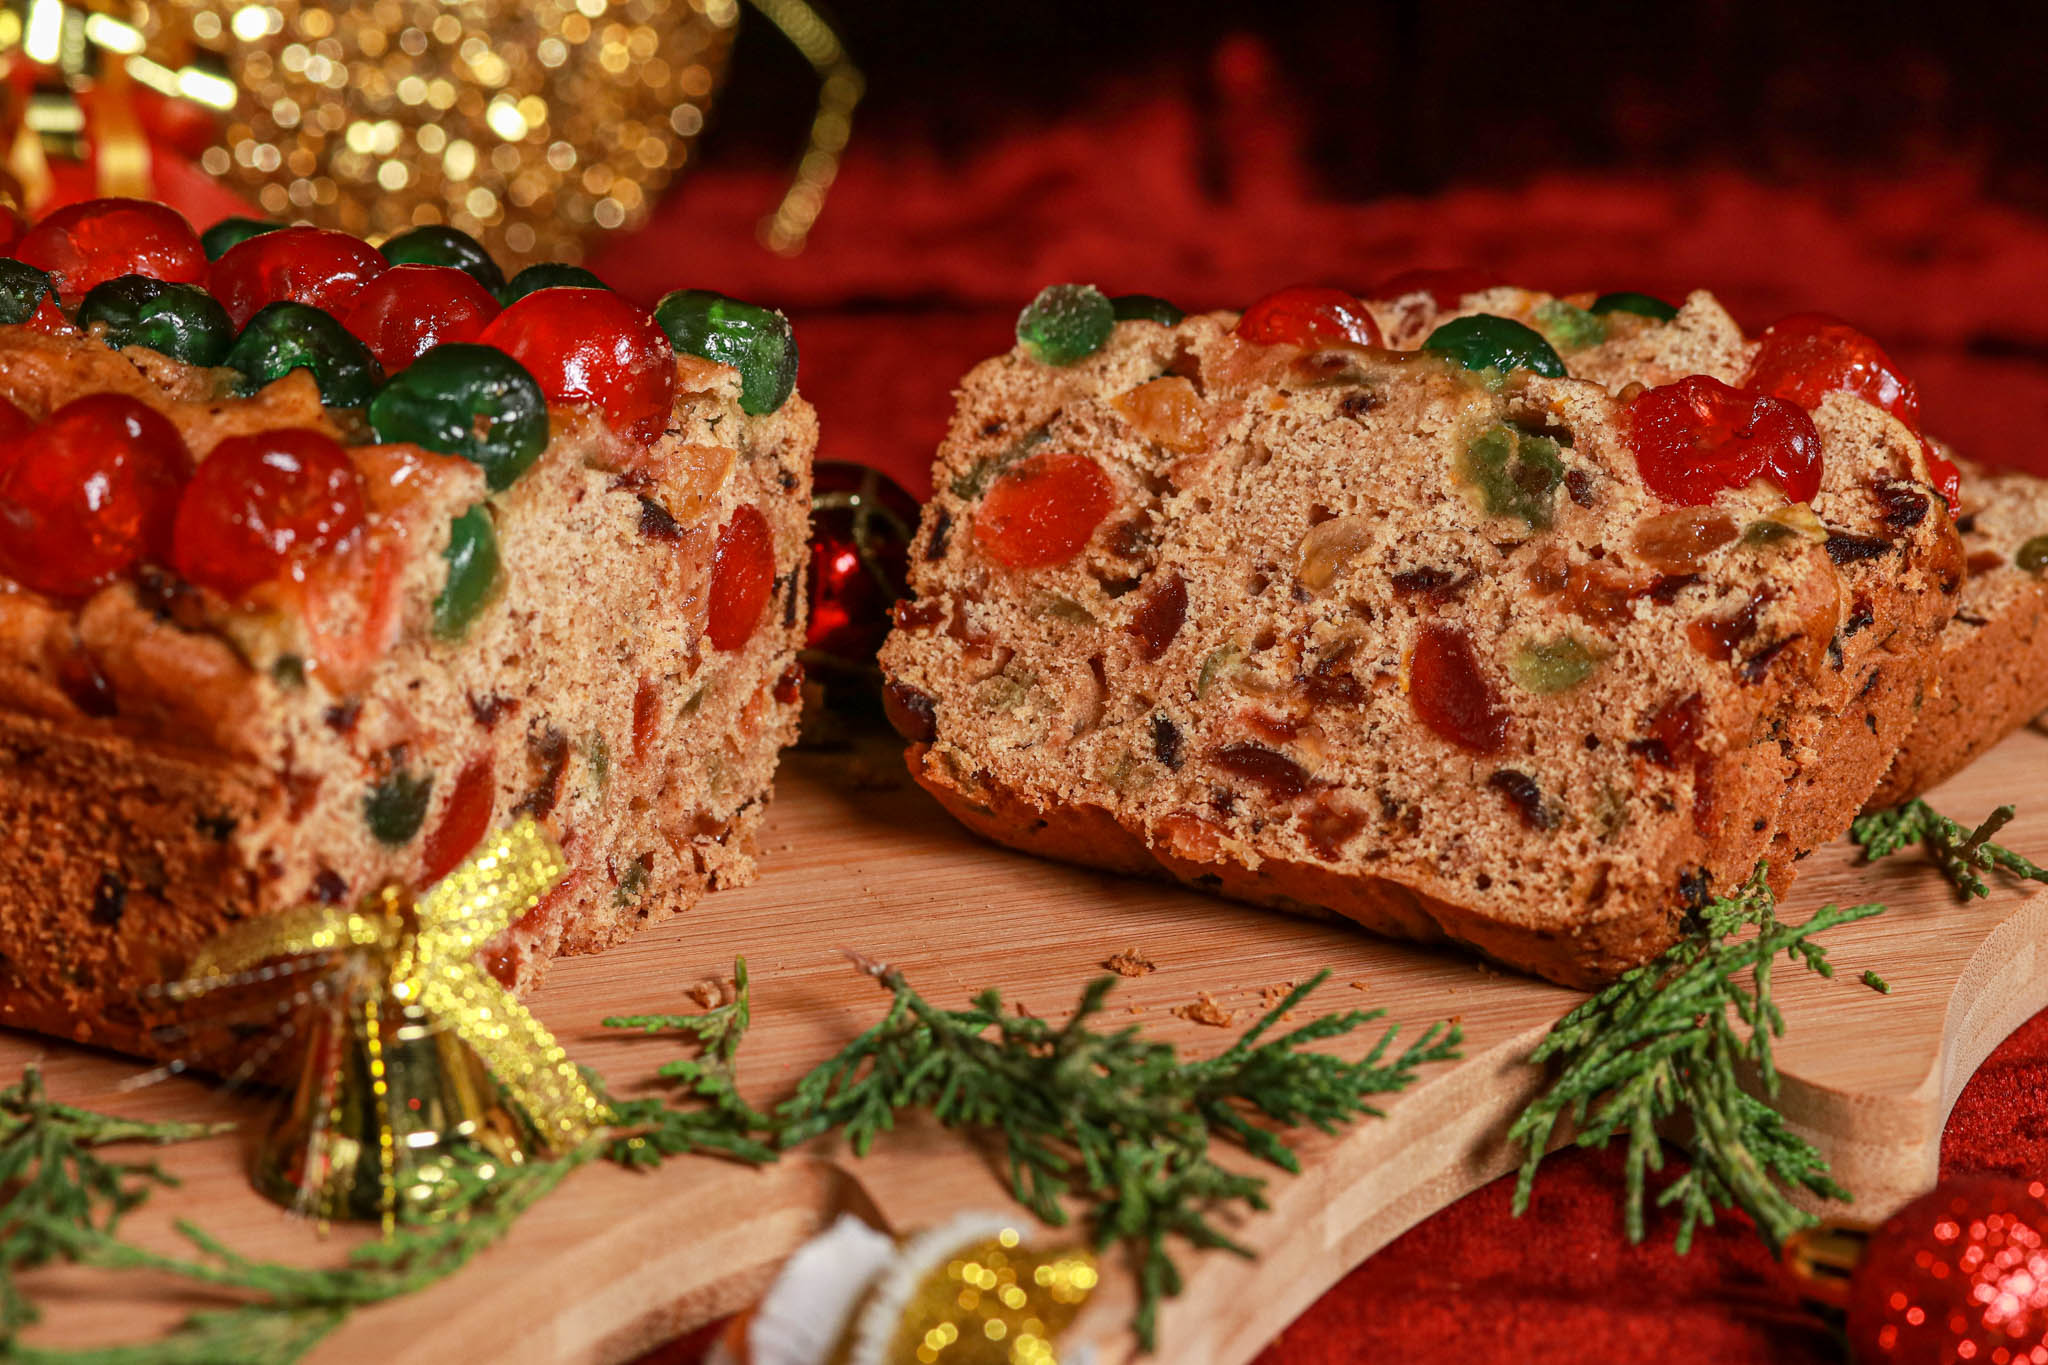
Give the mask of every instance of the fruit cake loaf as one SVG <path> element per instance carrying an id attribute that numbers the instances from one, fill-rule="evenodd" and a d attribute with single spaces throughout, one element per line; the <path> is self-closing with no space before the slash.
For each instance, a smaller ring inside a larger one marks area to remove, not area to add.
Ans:
<path id="1" fill-rule="evenodd" d="M 1944 512 L 1957 504 L 1957 468 L 1929 446 L 1923 451 L 1929 483 L 1918 485 L 1879 454 L 1860 463 L 1837 452 L 1860 446 L 1868 455 L 1882 446 L 1873 429 L 1889 415 L 1919 437 L 1915 388 L 1873 339 L 1837 320 L 1808 313 L 1781 319 L 1752 343 L 1710 293 L 1696 292 L 1679 309 L 1640 293 L 1564 298 L 1497 285 L 1450 300 L 1409 298 L 1390 308 L 1409 329 L 1427 334 L 1458 318 L 1460 327 L 1478 326 L 1477 318 L 1507 318 L 1540 332 L 1569 372 L 1615 389 L 1679 384 L 1701 375 L 1723 385 L 1786 399 L 1810 410 L 1836 458 L 1829 459 L 1824 487 L 1811 505 L 1854 594 L 1824 682 L 1827 701 L 1805 731 L 1789 735 L 1798 759 L 1794 787 L 1771 854 L 1774 863 L 1841 832 L 1917 724 L 1920 709 L 1938 688 L 1943 629 L 1958 607 L 1959 544 Z M 1726 390 L 1694 384 L 1738 412 Z"/>
<path id="2" fill-rule="evenodd" d="M 2018 471 L 1992 471 L 1961 461 L 1963 514 L 1959 519 L 1969 573 L 1954 621 L 1942 637 L 1938 667 L 1939 685 L 1922 708 L 1916 724 L 1868 807 L 1876 810 L 1899 804 L 1942 782 L 2048 707 L 2048 480 Z"/>
<path id="3" fill-rule="evenodd" d="M 346 904 L 387 882 L 431 883 L 491 830 L 522 815 L 539 818 L 564 846 L 572 871 L 544 903 L 485 949 L 484 964 L 508 985 L 531 988 L 552 953 L 597 950 L 718 886 L 744 881 L 779 749 L 793 738 L 814 413 L 793 390 L 794 351 L 780 315 L 701 293 L 671 295 L 652 316 L 601 288 L 507 285 L 474 242 L 443 230 L 393 239 L 382 255 L 343 235 L 298 228 L 252 237 L 208 262 L 183 221 L 157 207 L 112 202 L 38 226 L 0 273 L 0 544 L 0 1005 L 0 1021 L 138 1051 L 162 1051 L 146 986 L 176 974 L 195 947 L 230 923 L 309 901 Z"/>
<path id="4" fill-rule="evenodd" d="M 888 704 L 917 779 L 969 827 L 1010 846 L 1115 870 L 1161 873 L 1240 899 L 1343 914 L 1390 935 L 1461 941 L 1512 965 L 1580 986 L 1608 978 L 1668 945 L 1685 906 L 1746 876 L 1777 835 L 1796 757 L 1783 736 L 1817 723 L 1834 645 L 1855 597 L 1805 504 L 1821 491 L 1824 428 L 1843 466 L 1882 459 L 1904 481 L 1927 477 L 1919 442 L 1890 418 L 1846 410 L 1820 428 L 1796 404 L 1758 400 L 1758 438 L 1740 445 L 1667 403 L 1661 424 L 1644 424 L 1605 386 L 1536 372 L 1523 356 L 1486 346 L 1390 351 L 1366 308 L 1334 290 L 1282 290 L 1241 315 L 1197 316 L 1060 286 L 1026 310 L 1018 347 L 966 376 L 913 554 L 912 588 L 882 654 Z M 1714 458 L 1690 473 L 1680 457 L 1697 444 Z"/>

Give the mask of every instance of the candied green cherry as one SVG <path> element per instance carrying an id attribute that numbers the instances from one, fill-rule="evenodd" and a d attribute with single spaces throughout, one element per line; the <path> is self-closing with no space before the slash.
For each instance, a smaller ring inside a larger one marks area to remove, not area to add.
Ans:
<path id="1" fill-rule="evenodd" d="M 505 288 L 506 280 L 502 270 L 480 242 L 458 229 L 443 225 L 425 225 L 397 234 L 382 245 L 379 252 L 392 264 L 419 264 L 454 267 L 467 273 L 484 288 L 496 294 Z"/>
<path id="2" fill-rule="evenodd" d="M 676 290 L 662 297 L 653 313 L 678 353 L 694 355 L 738 369 L 742 379 L 741 407 L 750 415 L 764 415 L 778 410 L 794 389 L 798 366 L 798 350 L 790 324 L 782 313 L 705 290 Z"/>
<path id="3" fill-rule="evenodd" d="M 106 342 L 117 349 L 141 345 L 187 364 L 206 367 L 221 365 L 235 337 L 234 327 L 224 307 L 200 286 L 171 283 L 140 275 L 129 275 L 101 283 L 90 290 L 81 302 L 76 320 L 81 328 L 102 323 Z"/>
<path id="4" fill-rule="evenodd" d="M 1459 463 L 1459 474 L 1480 490 L 1487 515 L 1519 517 L 1532 530 L 1548 529 L 1553 520 L 1556 490 L 1563 479 L 1564 469 L 1557 441 L 1547 437 L 1534 436 L 1505 425 L 1494 425 L 1469 443 Z"/>
<path id="5" fill-rule="evenodd" d="M 26 323 L 40 311 L 46 300 L 54 300 L 56 293 L 53 279 L 50 274 L 24 262 L 10 258 L 0 258 L 0 324 L 14 325 Z"/>
<path id="6" fill-rule="evenodd" d="M 2015 564 L 2024 571 L 2040 576 L 2048 576 L 2048 533 L 2033 537 L 2021 545 L 2015 556 Z"/>
<path id="7" fill-rule="evenodd" d="M 1064 284 L 1048 286 L 1019 315 L 1015 335 L 1028 354 L 1039 363 L 1057 366 L 1071 365 L 1098 351 L 1109 340 L 1117 320 L 1112 302 L 1092 285 Z"/>
<path id="8" fill-rule="evenodd" d="M 1592 676 L 1606 659 L 1606 654 L 1572 637 L 1565 636 L 1549 640 L 1531 640 L 1519 647 L 1510 657 L 1508 666 L 1511 678 L 1523 689 L 1541 695 L 1555 694 L 1574 688 Z"/>
<path id="9" fill-rule="evenodd" d="M 586 288 L 609 289 L 608 285 L 587 269 L 563 263 L 545 262 L 524 268 L 495 291 L 501 303 L 507 306 L 531 293 L 550 288 Z"/>
<path id="10" fill-rule="evenodd" d="M 246 389 L 251 392 L 299 367 L 312 371 L 324 405 L 332 407 L 361 407 L 370 401 L 382 377 L 381 370 L 371 352 L 332 315 L 320 309 L 293 301 L 280 301 L 266 305 L 255 314 L 227 352 L 222 363 L 242 373 Z"/>
<path id="11" fill-rule="evenodd" d="M 546 401 L 538 382 L 517 360 L 495 348 L 469 343 L 446 343 L 431 348 L 387 383 L 369 406 L 368 419 L 379 443 L 408 442 L 436 452 L 470 460 L 484 471 L 489 489 L 498 493 L 513 485 L 535 462 L 550 438 Z"/>
<path id="12" fill-rule="evenodd" d="M 1534 309 L 1533 318 L 1538 328 L 1555 346 L 1564 350 L 1578 350 L 1597 345 L 1606 340 L 1607 328 L 1603 319 L 1586 309 L 1582 309 L 1562 299 L 1550 299 Z"/>
<path id="13" fill-rule="evenodd" d="M 1652 295 L 1634 291 L 1618 291 L 1601 294 L 1593 301 L 1588 311 L 1596 315 L 1618 312 L 1633 314 L 1662 322 L 1674 318 L 1678 310 L 1672 305 Z"/>
<path id="14" fill-rule="evenodd" d="M 450 542 L 443 554 L 449 565 L 446 583 L 433 605 L 433 629 L 436 636 L 446 641 L 460 638 L 492 598 L 500 576 L 501 557 L 493 523 L 486 505 L 478 504 L 452 520 Z"/>
<path id="15" fill-rule="evenodd" d="M 1168 327 L 1175 326 L 1185 318 L 1184 311 L 1166 299 L 1146 294 L 1128 294 L 1110 297 L 1113 315 L 1115 321 L 1140 320 L 1152 321 Z"/>
<path id="16" fill-rule="evenodd" d="M 281 230 L 286 224 L 244 217 L 227 217 L 216 222 L 199 235 L 201 246 L 209 261 L 217 260 L 235 245 L 254 237 Z"/>
<path id="17" fill-rule="evenodd" d="M 1423 344 L 1425 349 L 1445 355 L 1469 371 L 1493 370 L 1503 374 L 1516 370 L 1528 370 L 1546 377 L 1563 378 L 1567 372 L 1558 354 L 1540 333 L 1521 323 L 1495 315 L 1479 314 L 1457 318 L 1438 327 Z"/>
<path id="18" fill-rule="evenodd" d="M 363 800 L 364 819 L 372 835 L 379 843 L 392 848 L 402 847 L 416 836 L 424 821 L 432 793 L 433 779 L 431 774 L 415 774 L 399 768 L 374 785 Z"/>

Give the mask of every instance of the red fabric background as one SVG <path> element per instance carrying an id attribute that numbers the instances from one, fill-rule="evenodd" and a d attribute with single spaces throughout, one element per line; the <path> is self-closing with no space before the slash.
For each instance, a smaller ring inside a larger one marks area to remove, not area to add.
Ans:
<path id="1" fill-rule="evenodd" d="M 1550 289 L 1641 288 L 1676 298 L 1692 287 L 1711 287 L 1753 328 L 1796 308 L 1833 310 L 1880 336 L 1922 386 L 1928 426 L 1979 459 L 2048 468 L 2048 221 L 1994 201 L 1966 171 L 1918 173 L 1913 179 L 1769 183 L 1727 171 L 1659 179 L 1550 174 L 1513 187 L 1360 203 L 1326 202 L 1297 158 L 1298 120 L 1262 48 L 1244 39 L 1218 49 L 1213 76 L 1225 107 L 1199 111 L 1176 90 L 1135 85 L 1078 114 L 947 157 L 922 144 L 856 142 L 808 252 L 784 261 L 751 244 L 752 223 L 780 188 L 773 170 L 706 173 L 681 185 L 637 239 L 612 246 L 594 265 L 620 288 L 646 299 L 685 283 L 776 302 L 793 313 L 803 354 L 801 385 L 824 421 L 820 457 L 879 465 L 921 494 L 931 453 L 949 417 L 951 383 L 974 362 L 1008 345 L 1015 312 L 1041 284 L 1066 279 L 1164 295 L 1190 308 L 1240 305 L 1268 289 L 1307 279 L 1361 288 L 1402 268 L 1475 263 Z M 1703 1233 L 1690 1257 L 1674 1256 L 1668 1220 L 1638 1249 L 1623 1242 L 1615 1156 L 1572 1152 L 1546 1166 L 1530 1218 L 1509 1218 L 1509 1182 L 1497 1182 L 1431 1218 L 1353 1272 L 1271 1345 L 1259 1365 L 1337 1365 L 1390 1360 L 1476 1365 L 1657 1359 L 1675 1365 L 1840 1359 L 1830 1337 L 1776 1280 L 1771 1260 L 1739 1217 Z M 2048 1172 L 2048 1014 L 2017 1032 L 1970 1085 L 1950 1122 L 1945 1172 Z M 661 1365 L 695 1361 L 702 1338 L 660 1353 Z"/>

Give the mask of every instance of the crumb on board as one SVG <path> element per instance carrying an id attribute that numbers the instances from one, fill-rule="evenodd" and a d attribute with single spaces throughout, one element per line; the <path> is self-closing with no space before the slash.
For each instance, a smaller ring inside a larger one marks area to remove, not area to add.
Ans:
<path id="1" fill-rule="evenodd" d="M 1141 954 L 1137 948 L 1130 947 L 1100 963 L 1104 968 L 1126 978 L 1142 977 L 1157 970 L 1156 964 Z"/>
<path id="2" fill-rule="evenodd" d="M 1351 989 L 1357 990 L 1363 992 L 1370 989 L 1369 983 L 1363 980 L 1354 980 L 1348 983 Z"/>
<path id="3" fill-rule="evenodd" d="M 1295 982 L 1288 981 L 1261 987 L 1262 1007 L 1268 1011 L 1278 1006 L 1296 986 Z"/>
<path id="4" fill-rule="evenodd" d="M 1146 1006 L 1139 1004 L 1134 1004 L 1128 1007 L 1128 1013 L 1134 1015 L 1142 1014 L 1146 1012 Z"/>
<path id="5" fill-rule="evenodd" d="M 1171 1013 L 1180 1018 L 1199 1024 L 1215 1027 L 1229 1027 L 1235 1019 L 1235 1013 L 1219 1004 L 1211 993 L 1205 991 L 1200 993 L 1197 1002 L 1173 1007 Z"/>

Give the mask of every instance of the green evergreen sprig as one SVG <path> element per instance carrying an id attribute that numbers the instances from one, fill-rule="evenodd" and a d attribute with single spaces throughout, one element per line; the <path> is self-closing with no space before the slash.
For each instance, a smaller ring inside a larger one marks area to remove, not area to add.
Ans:
<path id="1" fill-rule="evenodd" d="M 735 995 L 728 1003 L 696 1014 L 651 1014 L 609 1017 L 601 1021 L 606 1028 L 637 1030 L 651 1035 L 680 1034 L 697 1042 L 701 1055 L 669 1061 L 656 1074 L 671 1087 L 671 1095 L 629 1099 L 607 1098 L 614 1114 L 613 1136 L 607 1144 L 607 1158 L 632 1168 L 652 1168 L 671 1157 L 692 1153 L 716 1153 L 756 1165 L 776 1161 L 779 1151 L 769 1140 L 775 1130 L 775 1120 L 746 1103 L 736 1088 L 737 1051 L 751 1022 L 750 987 L 745 957 L 735 958 Z"/>
<path id="2" fill-rule="evenodd" d="M 1875 862 L 1916 844 L 1923 845 L 1929 857 L 1964 899 L 1990 895 L 1984 874 L 2000 870 L 2019 878 L 2048 884 L 2048 870 L 1990 840 L 2015 817 L 2016 808 L 2010 804 L 2000 806 L 1973 830 L 1933 810 L 1924 800 L 1914 799 L 1898 807 L 1861 816 L 1852 823 L 1851 838 L 1863 848 L 1867 862 Z"/>
<path id="3" fill-rule="evenodd" d="M 1824 1198 L 1845 1199 L 1818 1150 L 1788 1129 L 1773 1106 L 1743 1086 L 1744 1071 L 1753 1071 L 1767 1098 L 1779 1090 L 1772 1041 L 1783 1034 L 1784 1020 L 1772 997 L 1772 967 L 1780 954 L 1826 978 L 1834 974 L 1817 934 L 1882 912 L 1880 905 L 1826 906 L 1801 926 L 1781 925 L 1762 864 L 1737 892 L 1705 905 L 1681 941 L 1651 962 L 1628 973 L 1559 1020 L 1531 1055 L 1531 1064 L 1555 1066 L 1549 1085 L 1514 1121 L 1508 1137 L 1525 1149 L 1513 1205 L 1518 1216 L 1528 1207 L 1533 1182 L 1556 1125 L 1568 1114 L 1578 1130 L 1576 1145 L 1600 1148 L 1619 1135 L 1627 1137 L 1625 1223 L 1631 1242 L 1644 1239 L 1647 1174 L 1663 1167 L 1662 1130 L 1675 1117 L 1690 1119 L 1690 1133 L 1681 1140 L 1690 1168 L 1658 1194 L 1656 1204 L 1679 1207 L 1678 1250 L 1685 1253 L 1699 1224 L 1713 1224 L 1717 1208 L 1740 1207 L 1774 1247 L 1813 1218 L 1790 1201 L 1786 1189 L 1798 1185 Z"/>
<path id="4" fill-rule="evenodd" d="M 983 991 L 966 1010 L 942 1010 L 918 995 L 898 969 L 854 957 L 893 999 L 883 1019 L 802 1079 L 776 1115 L 785 1149 L 836 1131 L 861 1155 L 907 1111 L 927 1111 L 945 1126 L 988 1134 L 1002 1143 L 1014 1197 L 1048 1225 L 1066 1224 L 1068 1199 L 1079 1201 L 1098 1248 L 1122 1241 L 1130 1249 L 1141 1292 L 1133 1329 L 1146 1350 L 1154 1346 L 1158 1305 L 1183 1286 L 1170 1241 L 1250 1255 L 1214 1221 L 1222 1206 L 1264 1207 L 1265 1178 L 1228 1171 L 1211 1157 L 1211 1140 L 1221 1138 L 1290 1173 L 1299 1168 L 1293 1151 L 1273 1127 L 1308 1125 L 1329 1133 L 1355 1118 L 1378 1115 L 1369 1098 L 1405 1089 L 1424 1064 L 1456 1058 L 1460 1034 L 1454 1025 L 1437 1024 L 1389 1059 L 1397 1029 L 1390 1027 L 1361 1061 L 1304 1049 L 1354 1032 L 1381 1012 L 1350 1011 L 1322 1017 L 1264 1043 L 1261 1039 L 1329 976 L 1327 970 L 1295 988 L 1225 1052 L 1207 1061 L 1182 1062 L 1172 1045 L 1143 1039 L 1135 1027 L 1100 1032 L 1091 1026 L 1115 982 L 1106 976 L 1087 985 L 1072 1017 L 1062 1025 L 1005 1010 L 999 992 Z"/>

